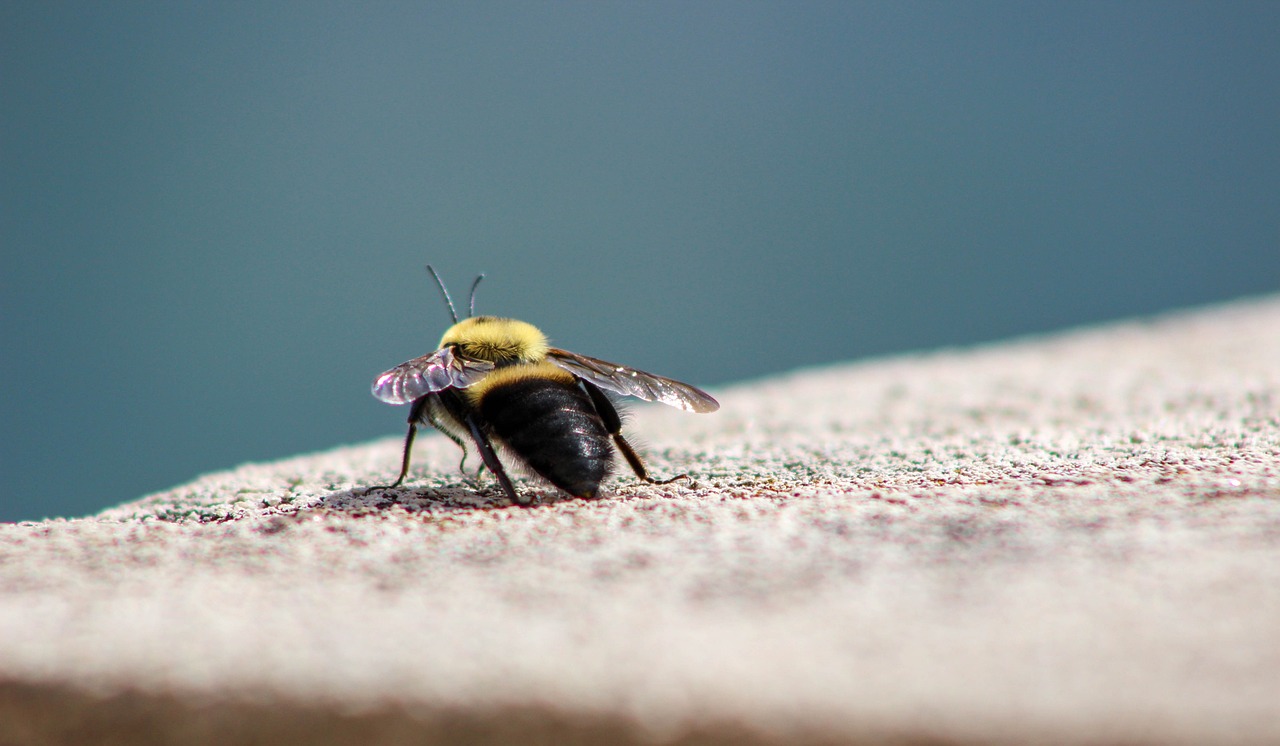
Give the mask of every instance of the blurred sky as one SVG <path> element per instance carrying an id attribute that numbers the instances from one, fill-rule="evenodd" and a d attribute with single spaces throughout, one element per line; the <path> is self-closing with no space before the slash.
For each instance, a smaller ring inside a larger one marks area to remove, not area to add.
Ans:
<path id="1" fill-rule="evenodd" d="M 377 372 L 434 348 L 449 319 L 422 265 L 432 261 L 459 294 L 484 270 L 477 310 L 533 321 L 564 347 L 710 386 L 796 368 L 911 349 L 959 345 L 1278 290 L 1280 279 L 1280 3 L 1088 2 L 593 2 L 571 3 L 15 2 L 0 3 L 0 307 L 3 474 L 0 521 L 83 515 L 213 470 L 402 433 L 405 411 L 374 401 L 368 387 Z"/>

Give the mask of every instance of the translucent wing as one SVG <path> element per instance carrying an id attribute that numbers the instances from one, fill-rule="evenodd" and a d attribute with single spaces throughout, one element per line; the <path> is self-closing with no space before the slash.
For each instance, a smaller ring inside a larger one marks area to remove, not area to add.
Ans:
<path id="1" fill-rule="evenodd" d="M 548 360 L 571 373 L 615 393 L 658 402 L 687 411 L 703 413 L 716 411 L 719 407 L 718 402 L 708 394 L 692 386 L 670 379 L 605 361 L 551 347 L 547 354 Z"/>
<path id="2" fill-rule="evenodd" d="M 424 395 L 450 388 L 464 388 L 472 385 L 493 369 L 492 363 L 455 356 L 453 347 L 445 347 L 435 352 L 403 363 L 381 374 L 374 382 L 372 388 L 373 395 L 380 400 L 392 404 L 402 404 L 409 403 Z"/>

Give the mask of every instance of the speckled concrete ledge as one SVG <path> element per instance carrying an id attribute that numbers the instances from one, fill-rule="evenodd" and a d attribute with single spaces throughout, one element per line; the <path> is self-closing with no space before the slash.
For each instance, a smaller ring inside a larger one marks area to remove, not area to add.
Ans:
<path id="1" fill-rule="evenodd" d="M 1280 298 L 1275 297 L 1067 334 L 820 369 L 718 391 L 724 409 L 711 417 L 645 408 L 631 418 L 658 474 L 688 470 L 694 482 L 657 488 L 618 478 L 605 499 L 509 508 L 489 481 L 478 492 L 458 477 L 456 447 L 439 437 L 422 440 L 408 490 L 362 496 L 359 488 L 386 480 L 397 467 L 399 438 L 216 474 L 89 518 L 0 526 L 0 743 L 277 743 L 722 743 L 991 742 L 1272 743 L 1280 741 Z"/>

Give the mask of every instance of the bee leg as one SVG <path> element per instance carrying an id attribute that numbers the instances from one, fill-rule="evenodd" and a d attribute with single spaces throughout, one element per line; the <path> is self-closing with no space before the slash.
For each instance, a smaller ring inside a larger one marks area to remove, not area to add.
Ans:
<path id="1" fill-rule="evenodd" d="M 375 490 L 393 489 L 399 486 L 406 477 L 410 463 L 413 443 L 416 435 L 418 421 L 420 420 L 427 405 L 428 397 L 424 396 L 413 402 L 408 418 L 409 429 L 404 444 L 401 469 L 397 480 L 389 485 L 374 486 L 365 490 L 363 494 L 366 495 Z"/>
<path id="2" fill-rule="evenodd" d="M 465 476 L 465 464 L 468 454 L 465 443 L 462 438 L 454 433 L 442 420 L 438 418 L 436 410 L 427 407 L 425 414 L 427 419 L 434 428 L 442 433 L 459 447 L 462 453 L 458 468 Z M 410 422 L 414 420 L 411 412 Z"/>
<path id="3" fill-rule="evenodd" d="M 409 429 L 405 440 L 402 461 L 402 466 L 398 478 L 391 485 L 380 485 L 371 487 L 365 490 L 363 494 L 366 495 L 376 490 L 385 490 L 394 489 L 399 486 L 406 476 L 409 468 L 410 462 L 412 445 L 416 436 L 417 426 L 412 420 L 409 425 Z"/>
<path id="4" fill-rule="evenodd" d="M 607 396 L 595 385 L 587 381 L 579 379 L 580 383 L 589 395 L 608 432 L 619 450 L 637 477 L 650 484 L 662 485 L 689 478 L 686 474 L 681 474 L 666 480 L 658 480 L 650 477 L 640 456 L 621 434 L 622 421 L 616 409 Z"/>
<path id="5" fill-rule="evenodd" d="M 465 475 L 465 465 L 468 454 L 465 444 L 462 439 L 451 432 L 443 428 L 437 428 L 442 432 L 461 449 L 462 453 L 458 467 L 459 471 Z"/>
<path id="6" fill-rule="evenodd" d="M 484 464 L 497 479 L 504 492 L 513 503 L 524 505 L 528 504 L 528 500 L 521 500 L 498 458 L 496 453 L 488 439 L 480 429 L 473 416 L 467 415 L 464 420 L 480 453 L 481 458 Z"/>
<path id="7" fill-rule="evenodd" d="M 464 479 L 478 491 L 482 488 L 482 478 L 486 468 L 483 462 L 477 469 L 474 475 L 469 477 L 464 474 Z"/>
<path id="8" fill-rule="evenodd" d="M 465 425 L 475 444 L 485 467 L 494 474 L 507 497 L 515 504 L 526 505 L 529 501 L 521 500 L 505 471 L 491 443 L 481 428 L 476 415 L 461 399 L 458 393 L 452 389 L 447 389 L 436 394 L 439 402 L 455 420 Z"/>
<path id="9" fill-rule="evenodd" d="M 462 472 L 464 482 L 478 492 L 483 489 L 482 482 L 482 476 L 485 471 L 485 467 L 482 462 L 473 475 L 469 475 L 464 471 Z M 462 464 L 460 464 L 460 469 L 462 468 Z"/>
<path id="10" fill-rule="evenodd" d="M 432 424 L 441 432 L 459 447 L 462 452 L 458 467 L 459 471 L 462 475 L 464 482 L 477 491 L 481 490 L 479 479 L 485 468 L 483 462 L 478 468 L 475 477 L 469 477 L 466 472 L 465 465 L 469 454 L 464 440 L 442 424 L 438 422 L 435 418 L 431 418 Z"/>
<path id="11" fill-rule="evenodd" d="M 638 478 L 650 484 L 661 485 L 669 484 L 682 479 L 688 479 L 688 474 L 680 474 L 671 478 L 663 480 L 654 479 L 648 475 L 646 468 L 639 456 L 620 433 L 612 433 L 615 443 Z"/>

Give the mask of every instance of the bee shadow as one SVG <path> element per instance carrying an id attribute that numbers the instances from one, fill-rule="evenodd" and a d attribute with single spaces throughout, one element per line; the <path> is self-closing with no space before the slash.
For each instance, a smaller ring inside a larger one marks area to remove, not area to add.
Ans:
<path id="1" fill-rule="evenodd" d="M 330 493 L 321 497 L 314 507 L 321 510 L 360 516 L 381 512 L 402 511 L 410 513 L 480 510 L 532 507 L 554 503 L 558 499 L 551 493 L 530 495 L 535 499 L 528 505 L 520 505 L 509 500 L 499 488 L 476 488 L 465 485 L 442 487 L 357 488 Z"/>

